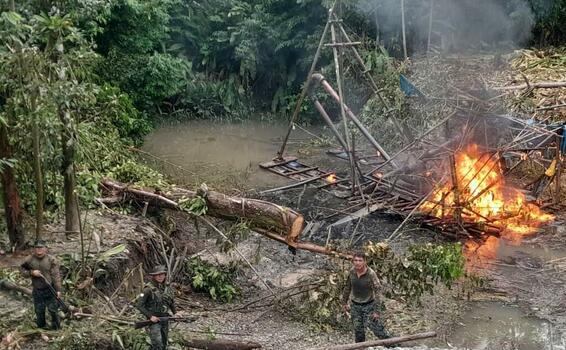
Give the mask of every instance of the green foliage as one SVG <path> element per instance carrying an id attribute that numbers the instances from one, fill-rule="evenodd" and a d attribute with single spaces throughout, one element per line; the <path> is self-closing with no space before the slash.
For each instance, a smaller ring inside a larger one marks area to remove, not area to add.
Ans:
<path id="1" fill-rule="evenodd" d="M 368 264 L 378 275 L 383 287 L 382 292 L 386 297 L 404 301 L 408 305 L 418 305 L 422 296 L 426 293 L 433 294 L 435 285 L 441 283 L 451 288 L 455 281 L 464 276 L 464 260 L 461 244 L 437 245 L 412 245 L 404 255 L 399 255 L 392 252 L 389 246 L 383 243 L 376 244 L 369 242 L 365 248 L 366 260 Z M 341 311 L 342 305 L 342 295 L 351 264 L 347 264 L 345 269 L 337 269 L 314 281 L 310 281 L 314 288 L 305 289 L 305 293 L 300 297 L 300 301 L 293 300 L 289 301 L 296 309 L 298 317 L 318 329 L 327 330 L 331 327 L 344 327 L 345 319 Z M 470 284 L 470 291 L 476 281 L 469 278 L 465 280 Z"/>
<path id="2" fill-rule="evenodd" d="M 125 54 L 131 54 L 148 53 L 160 48 L 160 43 L 167 38 L 169 17 L 168 10 L 173 1 L 163 0 L 114 0 L 112 4 L 109 15 L 104 24 L 104 31 L 98 35 L 96 39 L 99 52 L 105 54 L 109 53 L 112 49 L 116 49 Z M 140 67 L 131 67 L 134 69 Z"/>
<path id="3" fill-rule="evenodd" d="M 191 283 L 195 291 L 208 293 L 212 299 L 226 302 L 230 302 L 233 298 L 239 294 L 238 290 L 233 284 L 230 277 L 233 272 L 232 269 L 222 268 L 214 266 L 198 258 L 188 261 L 188 268 L 192 277 Z"/>
<path id="4" fill-rule="evenodd" d="M 528 0 L 534 13 L 536 21 L 533 30 L 534 38 L 534 42 L 539 45 L 558 45 L 563 44 L 566 37 L 566 2 L 560 0 L 556 1 L 538 0 Z"/>
<path id="5" fill-rule="evenodd" d="M 227 239 L 220 237 L 217 238 L 216 244 L 219 248 L 221 252 L 226 253 L 230 251 L 236 246 L 238 242 L 242 241 L 248 238 L 251 231 L 248 222 L 243 220 L 239 220 L 239 221 L 231 225 L 225 233 Z"/>
<path id="6" fill-rule="evenodd" d="M 53 216 L 63 203 L 61 170 L 62 164 L 61 154 L 63 134 L 69 133 L 75 137 L 68 141 L 73 143 L 76 153 L 77 192 L 82 200 L 90 204 L 98 194 L 98 182 L 113 170 L 125 172 L 127 167 L 132 178 L 133 169 L 123 164 L 132 157 L 126 151 L 126 145 L 137 144 L 150 129 L 150 125 L 146 117 L 137 111 L 128 97 L 117 88 L 109 85 L 99 86 L 93 82 L 98 78 L 92 73 L 101 58 L 92 51 L 91 45 L 73 22 L 78 13 L 34 15 L 32 11 L 21 14 L 5 11 L 0 18 L 0 36 L 9 46 L 0 48 L 0 92 L 3 104 L 0 114 L 8 129 L 14 155 L 17 178 L 24 208 L 31 212 L 35 211 L 36 186 L 34 177 L 32 144 L 28 134 L 35 125 L 40 130 L 39 141 L 41 164 L 44 179 L 45 203 L 48 209 L 47 216 Z M 70 113 L 71 123 L 63 126 L 60 116 L 62 109 Z M 145 180 L 155 174 L 140 166 L 140 177 Z"/>
<path id="7" fill-rule="evenodd" d="M 181 92 L 186 83 L 186 77 L 187 67 L 184 61 L 168 54 L 156 53 L 139 53 L 125 54 L 118 50 L 113 48 L 103 62 L 98 70 L 103 78 L 112 84 L 117 86 L 131 96 L 134 103 L 138 108 L 151 111 L 167 99 L 172 97 Z"/>
<path id="8" fill-rule="evenodd" d="M 462 251 L 461 244 L 437 245 L 428 244 L 424 245 L 418 245 L 410 247 L 406 255 L 401 257 L 393 253 L 387 244 L 368 242 L 365 248 L 368 264 L 375 270 L 379 277 L 388 282 L 392 289 L 385 294 L 389 297 L 401 297 L 409 302 L 418 304 L 422 295 L 427 292 L 432 294 L 435 284 L 442 283 L 449 287 L 459 278 L 464 275 L 464 265 L 465 261 Z"/>
<path id="9" fill-rule="evenodd" d="M 119 181 L 130 184 L 142 187 L 159 188 L 163 189 L 167 187 L 167 185 L 163 177 L 163 175 L 143 164 L 128 159 L 127 161 L 117 166 L 110 170 L 109 176 Z"/>
<path id="10" fill-rule="evenodd" d="M 336 271 L 328 274 L 322 278 L 316 281 L 319 285 L 315 288 L 306 291 L 301 298 L 301 302 L 291 301 L 297 308 L 297 313 L 300 319 L 309 323 L 315 330 L 330 331 L 332 327 L 344 327 L 342 308 L 342 292 L 346 282 L 346 274 L 341 271 Z"/>
<path id="11" fill-rule="evenodd" d="M 208 209 L 206 199 L 200 196 L 196 196 L 196 197 L 189 199 L 188 198 L 182 199 L 178 202 L 180 208 L 185 211 L 193 215 L 199 216 L 207 214 Z"/>
<path id="12" fill-rule="evenodd" d="M 169 9 L 176 1 L 160 0 L 118 0 L 113 3 L 109 17 L 105 24 L 104 32 L 97 37 L 98 51 L 105 56 L 98 69 L 100 76 L 106 81 L 117 86 L 130 95 L 135 105 L 141 109 L 153 111 L 157 108 L 166 100 L 181 92 L 187 81 L 186 73 L 189 69 L 184 60 L 163 52 L 162 44 L 168 37 Z"/>
<path id="13" fill-rule="evenodd" d="M 288 101 L 288 97 L 294 95 L 306 76 L 314 50 L 326 18 L 326 8 L 317 1 L 312 0 L 295 2 L 244 0 L 215 0 L 200 3 L 183 1 L 171 11 L 171 37 L 170 51 L 191 60 L 193 71 L 198 72 L 188 86 L 187 92 L 181 101 L 190 110 L 195 110 L 204 116 L 211 114 L 222 117 L 228 113 L 239 112 L 250 107 L 247 101 L 251 97 L 257 106 L 274 111 L 286 110 Z M 203 98 L 206 94 L 196 94 L 201 97 L 193 98 L 190 92 L 196 91 L 213 91 L 212 98 Z M 209 106 L 198 105 L 198 101 L 209 102 Z M 226 109 L 220 108 L 224 101 L 228 105 Z M 213 96 L 221 97 L 220 101 Z"/>
<path id="14" fill-rule="evenodd" d="M 90 111 L 90 116 L 99 115 L 96 121 L 99 129 L 102 123 L 106 124 L 105 131 L 115 128 L 118 133 L 120 140 L 129 144 L 140 144 L 144 136 L 149 133 L 152 129 L 151 123 L 145 114 L 138 112 L 129 96 L 121 92 L 119 88 L 107 84 L 99 88 L 96 98 L 96 103 Z"/>
<path id="15" fill-rule="evenodd" d="M 15 160 L 13 159 L 0 159 L 0 172 L 2 172 L 4 168 L 13 168 L 14 166 Z"/>

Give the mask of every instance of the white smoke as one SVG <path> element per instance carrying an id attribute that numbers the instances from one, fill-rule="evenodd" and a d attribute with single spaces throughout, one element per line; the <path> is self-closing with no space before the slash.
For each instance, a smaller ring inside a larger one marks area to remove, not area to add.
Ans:
<path id="1" fill-rule="evenodd" d="M 462 50 L 492 47 L 504 45 L 515 46 L 522 44 L 529 40 L 534 22 L 534 16 L 529 5 L 526 0 L 404 0 L 406 28 L 408 46 L 412 52 L 419 52 L 426 48 L 428 39 L 430 11 L 432 2 L 432 27 L 431 44 L 443 51 L 458 51 Z M 360 0 L 357 7 L 360 13 L 364 15 L 377 26 L 378 36 L 382 42 L 388 46 L 400 45 L 401 37 L 401 0 Z"/>

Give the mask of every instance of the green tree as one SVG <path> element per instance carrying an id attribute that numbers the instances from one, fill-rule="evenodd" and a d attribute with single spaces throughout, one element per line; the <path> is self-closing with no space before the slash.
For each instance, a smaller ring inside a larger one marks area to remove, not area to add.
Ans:
<path id="1" fill-rule="evenodd" d="M 154 110 L 160 107 L 163 101 L 176 95 L 186 83 L 188 67 L 182 59 L 173 56 L 165 51 L 165 43 L 168 38 L 169 8 L 177 2 L 164 0 L 116 0 L 111 9 L 111 13 L 104 26 L 104 31 L 97 36 L 98 52 L 105 56 L 98 70 L 104 80 L 119 87 L 131 96 L 136 106 L 145 110 Z"/>
<path id="2" fill-rule="evenodd" d="M 15 123 L 15 111 L 10 107 L 13 100 L 21 96 L 21 89 L 18 94 L 14 90 L 14 86 L 22 87 L 11 69 L 13 65 L 17 65 L 22 58 L 12 54 L 7 48 L 8 47 L 21 54 L 25 32 L 30 30 L 21 22 L 21 17 L 14 12 L 3 12 L 0 16 L 0 41 L 8 43 L 7 47 L 3 45 L 0 49 L 0 134 L 0 160 L 2 164 L 1 171 L 2 193 L 7 231 L 11 246 L 17 249 L 24 247 L 25 239 L 22 218 L 21 202 L 12 160 L 13 156 L 13 148 L 11 144 L 10 131 Z M 12 3 L 12 9 L 16 6 Z"/>

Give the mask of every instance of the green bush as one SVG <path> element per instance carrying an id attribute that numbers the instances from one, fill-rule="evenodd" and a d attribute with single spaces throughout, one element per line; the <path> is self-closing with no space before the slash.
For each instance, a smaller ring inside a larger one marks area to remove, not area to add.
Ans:
<path id="1" fill-rule="evenodd" d="M 208 293 L 212 299 L 229 302 L 239 293 L 237 288 L 232 283 L 230 276 L 234 271 L 231 269 L 222 268 L 214 266 L 198 258 L 188 261 L 188 266 L 191 276 L 191 283 L 195 291 Z"/>

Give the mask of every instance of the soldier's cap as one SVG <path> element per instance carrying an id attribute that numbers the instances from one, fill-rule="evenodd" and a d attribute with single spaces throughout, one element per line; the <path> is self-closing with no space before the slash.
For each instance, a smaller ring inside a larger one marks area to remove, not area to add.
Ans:
<path id="1" fill-rule="evenodd" d="M 43 240 L 39 239 L 35 241 L 33 247 L 36 248 L 47 247 L 47 243 Z"/>
<path id="2" fill-rule="evenodd" d="M 157 267 L 156 265 L 150 273 L 149 271 L 149 275 L 153 275 L 166 274 L 167 272 L 167 270 L 165 266 L 163 265 L 157 265 Z"/>

